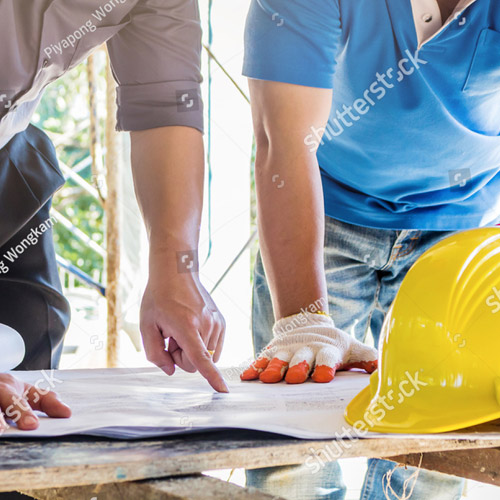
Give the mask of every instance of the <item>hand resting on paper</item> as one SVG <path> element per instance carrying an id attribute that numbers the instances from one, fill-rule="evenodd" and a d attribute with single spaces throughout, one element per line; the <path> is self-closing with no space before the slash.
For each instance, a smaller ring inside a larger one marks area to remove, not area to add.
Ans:
<path id="1" fill-rule="evenodd" d="M 21 363 L 25 355 L 25 346 L 24 341 L 20 334 L 8 325 L 0 324 L 0 343 L 2 350 L 0 354 L 0 434 L 9 427 L 7 419 L 22 430 L 34 430 L 39 426 L 38 419 L 33 410 L 39 410 L 51 417 L 71 417 L 71 409 L 59 400 L 54 392 L 38 387 L 38 381 L 36 387 L 21 381 L 11 374 L 5 372 L 13 369 Z"/>
<path id="2" fill-rule="evenodd" d="M 6 419 L 17 425 L 18 429 L 25 430 L 33 430 L 39 427 L 39 420 L 33 410 L 41 411 L 45 413 L 50 417 L 63 418 L 67 418 L 71 416 L 71 411 L 69 407 L 59 400 L 57 396 L 54 392 L 42 389 L 38 389 L 32 385 L 23 382 L 8 373 L 0 374 L 0 433 L 6 430 L 9 426 Z"/>

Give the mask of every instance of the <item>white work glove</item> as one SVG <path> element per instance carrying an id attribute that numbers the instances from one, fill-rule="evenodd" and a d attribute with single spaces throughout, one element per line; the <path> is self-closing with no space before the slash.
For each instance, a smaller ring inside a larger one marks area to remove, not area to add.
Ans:
<path id="1" fill-rule="evenodd" d="M 348 334 L 336 328 L 332 319 L 326 315 L 304 312 L 284 318 L 275 323 L 273 330 L 274 339 L 267 346 L 255 362 L 241 374 L 241 380 L 252 380 L 259 379 L 265 383 L 275 383 L 280 381 L 285 377 L 286 382 L 295 384 L 305 382 L 314 368 L 311 378 L 314 382 L 327 383 L 334 379 L 337 370 L 347 370 L 353 368 L 360 368 L 370 373 L 376 370 L 378 355 L 376 349 L 365 345 L 355 339 Z"/>

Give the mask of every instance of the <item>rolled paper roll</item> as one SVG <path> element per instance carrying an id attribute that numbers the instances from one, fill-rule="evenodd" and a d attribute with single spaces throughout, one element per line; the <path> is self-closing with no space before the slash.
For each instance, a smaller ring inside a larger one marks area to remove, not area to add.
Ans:
<path id="1" fill-rule="evenodd" d="M 15 368 L 21 363 L 25 355 L 25 347 L 24 340 L 18 332 L 12 328 L 4 324 L 0 324 L 0 373 L 6 372 Z"/>

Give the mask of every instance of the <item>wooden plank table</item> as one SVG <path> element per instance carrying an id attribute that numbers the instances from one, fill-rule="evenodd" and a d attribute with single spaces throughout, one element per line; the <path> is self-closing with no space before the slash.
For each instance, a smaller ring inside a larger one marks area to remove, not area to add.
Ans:
<path id="1" fill-rule="evenodd" d="M 45 440 L 0 440 L 0 491 L 21 491 L 33 497 L 45 500 L 67 499 L 76 500 L 137 499 L 216 500 L 280 500 L 252 489 L 243 488 L 199 474 L 206 470 L 261 467 L 300 464 L 316 453 L 324 462 L 330 460 L 323 450 L 341 447 L 342 458 L 365 457 L 383 457 L 414 465 L 421 461 L 423 467 L 498 485 L 500 470 L 500 436 L 486 439 L 399 438 L 393 437 L 375 439 L 307 441 L 247 431 L 231 430 L 177 437 L 131 441 L 120 441 L 87 437 L 73 437 Z"/>

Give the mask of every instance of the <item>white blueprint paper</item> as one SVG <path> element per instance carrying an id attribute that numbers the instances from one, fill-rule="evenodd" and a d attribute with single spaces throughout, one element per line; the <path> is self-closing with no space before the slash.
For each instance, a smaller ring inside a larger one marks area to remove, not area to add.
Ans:
<path id="1" fill-rule="evenodd" d="M 88 434 L 119 438 L 132 438 L 161 436 L 205 430 L 234 428 L 273 432 L 298 438 L 323 439 L 339 437 L 348 426 L 343 417 L 344 407 L 368 382 L 368 376 L 360 372 L 340 372 L 331 384 L 317 384 L 310 382 L 298 385 L 278 384 L 263 384 L 259 382 L 240 382 L 234 369 L 226 373 L 230 394 L 217 394 L 200 375 L 179 373 L 170 378 L 155 368 L 142 369 L 72 370 L 48 372 L 16 372 L 17 377 L 31 383 L 52 377 L 52 384 L 60 396 L 74 411 L 71 419 L 51 419 L 41 416 L 39 429 L 27 432 L 11 428 L 1 438 L 38 437 L 49 437 L 73 434 Z M 442 436 L 456 437 L 457 433 L 450 433 Z M 370 438 L 384 435 L 369 434 Z M 404 435 L 391 435 L 398 438 Z"/>

